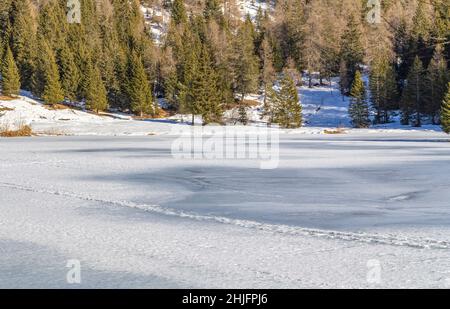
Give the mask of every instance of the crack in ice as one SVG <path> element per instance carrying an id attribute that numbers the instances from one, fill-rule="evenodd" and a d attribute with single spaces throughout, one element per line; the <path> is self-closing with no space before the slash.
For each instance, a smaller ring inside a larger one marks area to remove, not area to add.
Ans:
<path id="1" fill-rule="evenodd" d="M 82 195 L 71 192 L 43 189 L 10 183 L 1 182 L 0 187 L 8 188 L 17 190 L 75 198 L 86 201 L 104 203 L 116 206 L 133 208 L 168 216 L 172 216 L 199 221 L 205 221 L 219 223 L 268 232 L 277 233 L 295 236 L 307 236 L 348 241 L 355 241 L 363 243 L 367 243 L 410 247 L 420 249 L 450 249 L 450 242 L 431 239 L 413 238 L 390 234 L 385 235 L 377 234 L 372 234 L 315 229 L 283 225 L 264 223 L 250 220 L 229 218 L 221 216 L 214 216 L 204 215 L 163 207 L 157 205 L 139 204 L 129 201 L 106 200 Z"/>

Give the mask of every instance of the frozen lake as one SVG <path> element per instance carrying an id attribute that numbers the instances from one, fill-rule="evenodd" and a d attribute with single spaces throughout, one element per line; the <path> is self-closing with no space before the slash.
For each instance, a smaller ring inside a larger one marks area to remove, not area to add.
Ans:
<path id="1" fill-rule="evenodd" d="M 230 160 L 220 161 L 176 159 L 171 156 L 172 136 L 117 137 L 47 137 L 16 139 L 0 139 L 0 287 L 267 287 L 279 288 L 288 287 L 450 287 L 450 139 L 440 132 L 412 132 L 354 133 L 346 135 L 318 135 L 286 134 L 280 135 L 280 161 L 277 169 L 263 170 L 249 160 Z M 78 286 L 65 284 L 65 261 L 78 258 L 83 268 L 83 283 Z M 367 282 L 367 262 L 378 260 L 382 270 L 380 283 Z"/>

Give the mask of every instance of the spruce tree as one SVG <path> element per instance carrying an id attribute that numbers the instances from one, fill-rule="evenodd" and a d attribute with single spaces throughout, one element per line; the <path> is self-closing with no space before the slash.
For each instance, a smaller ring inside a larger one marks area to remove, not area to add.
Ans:
<path id="1" fill-rule="evenodd" d="M 31 88 L 33 70 L 35 69 L 34 59 L 36 58 L 37 47 L 36 49 L 36 33 L 35 35 L 36 22 L 31 5 L 30 0 L 16 0 L 12 2 L 11 13 L 11 17 L 12 23 L 11 30 L 11 46 L 21 77 L 21 88 L 28 90 L 32 89 Z"/>
<path id="2" fill-rule="evenodd" d="M 130 101 L 132 111 L 141 117 L 145 114 L 154 114 L 155 110 L 154 110 L 152 94 L 148 78 L 145 72 L 143 64 L 141 58 L 134 52 L 130 55 L 129 60 L 128 77 L 129 79 L 127 87 L 127 90 Z"/>
<path id="3" fill-rule="evenodd" d="M 402 114 L 402 124 L 406 125 L 413 121 L 413 125 L 417 127 L 421 127 L 421 114 L 424 109 L 425 95 L 425 88 L 424 71 L 422 62 L 416 55 L 413 65 L 410 70 L 408 74 L 405 88 L 403 89 L 401 106 Z"/>
<path id="4" fill-rule="evenodd" d="M 220 123 L 221 121 L 222 112 L 220 99 L 220 95 L 218 91 L 217 80 L 217 75 L 212 65 L 212 64 L 207 46 L 204 43 L 200 54 L 199 67 L 193 83 L 193 100 L 199 105 L 204 125 L 208 124 L 212 122 Z"/>
<path id="5" fill-rule="evenodd" d="M 173 22 L 177 25 L 186 23 L 187 19 L 187 16 L 183 0 L 175 0 L 172 2 L 171 13 L 171 17 Z"/>
<path id="6" fill-rule="evenodd" d="M 45 82 L 42 94 L 42 98 L 46 104 L 54 105 L 63 101 L 64 99 L 64 93 L 61 85 L 59 72 L 54 53 L 48 45 L 49 44 L 45 44 L 45 48 L 42 52 L 45 56 L 47 58 L 44 62 L 43 74 Z"/>
<path id="7" fill-rule="evenodd" d="M 16 65 L 11 49 L 7 46 L 5 54 L 3 58 L 3 61 L 1 69 L 2 77 L 1 82 L 1 86 L 3 95 L 8 96 L 15 96 L 19 94 L 20 90 L 20 78 L 17 66 Z"/>
<path id="8" fill-rule="evenodd" d="M 86 108 L 96 112 L 103 111 L 107 109 L 108 105 L 105 86 L 103 82 L 98 68 L 93 66 L 92 62 L 90 60 L 85 71 L 86 76 L 83 83 L 84 93 Z"/>
<path id="9" fill-rule="evenodd" d="M 273 64 L 273 54 L 272 49 L 267 39 L 263 39 L 261 46 L 261 52 L 260 50 L 261 56 L 262 66 L 261 75 L 260 79 L 264 90 L 264 105 L 267 99 L 268 93 L 268 89 L 271 88 L 275 79 L 275 70 Z"/>
<path id="10" fill-rule="evenodd" d="M 445 59 L 443 55 L 443 50 L 440 44 L 436 48 L 434 55 L 428 66 L 424 85 L 425 89 L 425 111 L 431 118 L 433 124 L 438 124 L 438 115 L 441 107 L 441 103 L 445 94 L 448 76 L 447 75 L 447 65 Z"/>
<path id="11" fill-rule="evenodd" d="M 359 70 L 359 65 L 363 62 L 364 54 L 363 44 L 362 46 L 361 39 L 362 35 L 355 17 L 351 14 L 347 24 L 347 28 L 344 33 L 341 39 L 341 61 L 344 61 L 345 65 L 345 71 L 341 73 L 346 75 L 345 85 L 341 80 L 342 88 L 346 94 L 350 87 L 353 83 L 353 78 L 356 74 L 356 71 Z"/>
<path id="12" fill-rule="evenodd" d="M 376 112 L 374 123 L 385 123 L 389 122 L 389 111 L 395 107 L 394 102 L 396 101 L 397 91 L 397 87 L 395 77 L 395 72 L 386 55 L 377 55 L 371 65 L 369 80 L 372 106 Z"/>
<path id="13" fill-rule="evenodd" d="M 366 99 L 366 95 L 365 88 L 360 71 L 358 70 L 355 74 L 350 92 L 351 100 L 349 108 L 349 114 L 351 118 L 352 125 L 356 128 L 366 128 L 370 125 L 369 112 L 369 108 Z"/>
<path id="14" fill-rule="evenodd" d="M 67 44 L 64 44 L 62 48 L 58 53 L 58 61 L 61 79 L 61 82 L 64 93 L 65 98 L 69 99 L 70 101 L 74 101 L 79 87 L 80 81 L 79 71 L 75 61 L 75 57 Z M 84 73 L 87 74 L 87 72 Z"/>
<path id="15" fill-rule="evenodd" d="M 297 89 L 293 80 L 289 74 L 285 74 L 281 82 L 280 88 L 277 94 L 277 98 L 275 102 L 275 107 L 274 122 L 279 124 L 282 128 L 296 128 L 301 127 L 302 123 L 302 108 L 299 99 Z"/>
<path id="16" fill-rule="evenodd" d="M 246 95 L 257 89 L 258 83 L 258 59 L 255 54 L 253 41 L 254 37 L 254 31 L 252 23 L 248 18 L 243 25 L 242 24 L 238 31 L 234 47 L 234 57 L 233 61 L 235 81 L 235 90 L 241 97 L 241 101 L 243 101 Z"/>
<path id="17" fill-rule="evenodd" d="M 190 29 L 185 29 L 183 36 L 184 45 L 183 43 L 182 65 L 180 67 L 178 89 L 179 87 L 179 112 L 184 113 L 190 113 L 192 116 L 192 125 L 194 125 L 195 115 L 201 114 L 202 112 L 200 103 L 195 100 L 195 96 L 194 83 L 199 73 L 199 62 L 201 50 L 201 42 L 199 36 L 191 31 Z"/>
<path id="18" fill-rule="evenodd" d="M 448 134 L 450 134 L 450 81 L 447 85 L 447 91 L 442 103 L 441 112 L 441 125 L 443 130 Z"/>
<path id="19" fill-rule="evenodd" d="M 221 20 L 223 16 L 222 17 L 222 12 L 220 4 L 218 0 L 206 0 L 205 3 L 205 7 L 203 13 L 205 19 L 208 20 L 214 20 L 219 23 Z"/>
<path id="20" fill-rule="evenodd" d="M 278 100 L 279 98 L 278 94 L 274 89 L 273 84 L 269 85 L 266 85 L 266 90 L 265 100 L 263 104 L 263 107 L 262 118 L 266 117 L 267 119 L 267 125 L 270 126 L 274 123 L 275 119 L 275 110 L 276 108 L 279 104 Z"/>

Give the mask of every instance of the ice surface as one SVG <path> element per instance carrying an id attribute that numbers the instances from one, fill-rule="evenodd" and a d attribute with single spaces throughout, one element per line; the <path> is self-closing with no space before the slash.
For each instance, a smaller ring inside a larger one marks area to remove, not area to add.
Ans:
<path id="1" fill-rule="evenodd" d="M 227 160 L 219 161 L 176 159 L 170 155 L 172 136 L 118 137 L 39 137 L 19 139 L 0 139 L 0 238 L 1 248 L 0 287 L 30 286 L 74 288 L 65 282 L 67 259 L 79 259 L 83 267 L 81 287 L 274 287 L 428 287 L 447 288 L 450 280 L 450 185 L 448 181 L 450 152 L 449 138 L 441 132 L 370 132 L 364 130 L 345 135 L 306 135 L 291 132 L 280 136 L 280 167 L 272 170 L 261 170 L 249 160 Z M 381 283 L 367 282 L 368 261 L 376 259 L 381 263 Z"/>

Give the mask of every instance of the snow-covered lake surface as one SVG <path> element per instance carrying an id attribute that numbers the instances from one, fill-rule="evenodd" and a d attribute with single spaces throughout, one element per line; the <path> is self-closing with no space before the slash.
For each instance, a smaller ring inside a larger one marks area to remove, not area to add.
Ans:
<path id="1" fill-rule="evenodd" d="M 439 132 L 361 130 L 342 135 L 280 134 L 280 167 L 263 171 L 247 160 L 225 160 L 219 161 L 176 159 L 171 156 L 171 147 L 174 137 L 163 135 L 134 137 L 82 136 L 38 137 L 0 140 L 0 287 L 59 287 L 63 288 L 98 287 L 290 288 L 323 287 L 417 287 L 450 288 L 450 138 Z M 66 281 L 66 262 L 71 259 L 80 260 L 82 268 L 82 284 L 70 286 Z M 380 265 L 380 280 L 376 282 L 367 279 L 374 261 Z"/>

